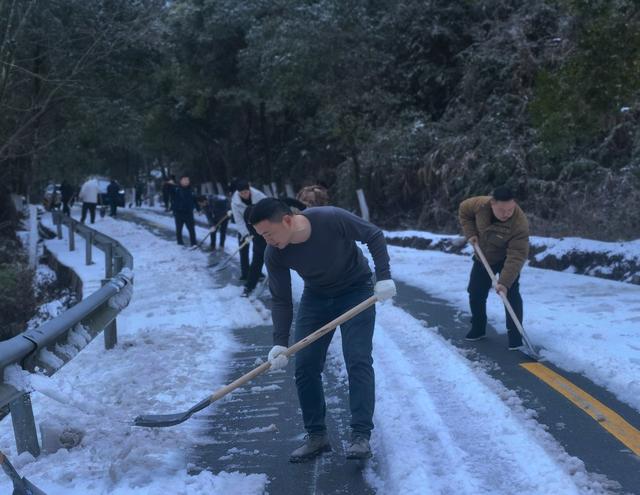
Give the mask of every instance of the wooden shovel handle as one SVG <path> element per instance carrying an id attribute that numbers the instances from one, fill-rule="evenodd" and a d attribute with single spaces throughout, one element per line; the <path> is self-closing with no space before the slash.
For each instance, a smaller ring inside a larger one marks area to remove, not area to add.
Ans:
<path id="1" fill-rule="evenodd" d="M 506 296 L 503 292 L 499 292 L 499 294 L 516 327 L 530 349 L 535 352 L 521 323 Z M 482 250 L 477 242 L 471 244 L 492 280 L 494 288 L 498 285 L 498 280 L 495 274 L 491 268 Z"/>
<path id="2" fill-rule="evenodd" d="M 323 326 L 311 334 L 290 347 L 283 353 L 285 356 L 290 357 L 300 350 L 309 345 L 334 329 L 338 326 L 362 312 L 377 302 L 377 296 L 372 296 L 364 301 Z M 210 402 L 215 402 L 237 388 L 270 369 L 271 365 L 269 361 L 267 361 L 246 374 L 237 379 L 233 382 L 217 390 L 210 398 Z"/>

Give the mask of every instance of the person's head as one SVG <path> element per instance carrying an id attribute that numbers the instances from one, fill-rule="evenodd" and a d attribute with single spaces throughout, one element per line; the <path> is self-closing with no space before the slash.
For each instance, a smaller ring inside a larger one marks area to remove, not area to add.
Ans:
<path id="1" fill-rule="evenodd" d="M 299 191 L 297 195 L 297 199 L 309 207 L 318 206 L 325 206 L 329 204 L 328 192 L 326 188 L 320 185 L 311 185 L 303 188 Z"/>
<path id="2" fill-rule="evenodd" d="M 253 226 L 258 234 L 262 236 L 269 245 L 282 249 L 290 243 L 294 232 L 294 220 L 293 213 L 289 206 L 280 200 L 273 198 L 264 198 L 252 207 L 249 221 Z"/>
<path id="3" fill-rule="evenodd" d="M 189 176 L 185 175 L 182 175 L 180 179 L 180 185 L 183 187 L 189 187 L 190 185 L 190 180 Z"/>
<path id="4" fill-rule="evenodd" d="M 508 187 L 504 186 L 498 186 L 493 192 L 491 199 L 491 207 L 494 215 L 499 221 L 504 222 L 513 216 L 515 210 L 516 204 L 512 190 Z"/>
<path id="5" fill-rule="evenodd" d="M 201 208 L 207 206 L 208 204 L 208 199 L 207 197 L 203 195 L 199 195 L 196 199 L 197 202 Z"/>
<path id="6" fill-rule="evenodd" d="M 237 180 L 235 185 L 238 192 L 241 198 L 247 200 L 251 198 L 251 193 L 250 186 L 248 181 L 243 179 L 238 179 L 240 180 Z"/>

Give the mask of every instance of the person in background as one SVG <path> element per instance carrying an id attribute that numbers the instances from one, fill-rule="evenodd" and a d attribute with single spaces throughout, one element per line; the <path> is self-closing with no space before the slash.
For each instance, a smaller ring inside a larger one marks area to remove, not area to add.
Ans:
<path id="1" fill-rule="evenodd" d="M 141 207 L 144 195 L 145 187 L 144 183 L 141 181 L 137 181 L 135 184 L 135 203 L 136 207 Z"/>
<path id="2" fill-rule="evenodd" d="M 498 283 L 495 288 L 496 292 L 505 294 L 518 318 L 522 323 L 523 311 L 523 303 L 519 289 L 520 273 L 528 257 L 529 247 L 529 230 L 527 218 L 516 202 L 512 191 L 508 187 L 502 186 L 496 188 L 491 196 L 479 196 L 466 199 L 459 206 L 459 220 L 465 237 L 469 243 L 479 245 L 494 273 L 499 273 Z M 487 321 L 486 302 L 492 284 L 492 280 L 480 260 L 475 255 L 468 286 L 469 300 L 471 312 L 471 329 L 465 337 L 467 341 L 475 341 L 485 338 Z M 522 346 L 522 338 L 509 313 L 505 309 L 508 334 L 508 350 L 515 350 Z"/>
<path id="3" fill-rule="evenodd" d="M 171 200 L 172 198 L 172 192 L 176 185 L 175 179 L 175 175 L 171 175 L 167 180 L 166 178 L 162 185 L 162 194 L 163 202 L 165 207 L 165 211 L 170 211 L 172 208 Z"/>
<path id="4" fill-rule="evenodd" d="M 95 222 L 96 207 L 99 201 L 99 187 L 97 179 L 92 178 L 83 183 L 79 194 L 79 198 L 82 202 L 81 222 L 84 223 L 88 212 L 90 213 L 90 220 L 92 224 Z"/>
<path id="5" fill-rule="evenodd" d="M 211 249 L 216 250 L 216 239 L 218 232 L 220 235 L 220 241 L 219 246 L 223 251 L 226 238 L 226 233 L 230 217 L 230 206 L 229 199 L 224 195 L 209 195 L 198 197 L 198 203 L 201 211 L 205 213 L 210 229 Z"/>
<path id="6" fill-rule="evenodd" d="M 327 189 L 320 185 L 311 185 L 302 188 L 297 195 L 297 199 L 303 203 L 308 207 L 321 206 L 329 206 L 329 198 Z"/>
<path id="7" fill-rule="evenodd" d="M 180 179 L 179 186 L 173 186 L 171 190 L 171 204 L 175 219 L 177 244 L 184 245 L 182 234 L 183 225 L 186 226 L 189 233 L 191 246 L 197 245 L 195 229 L 194 209 L 199 211 L 199 207 L 197 203 L 195 195 L 190 184 L 190 179 L 187 175 L 183 175 Z"/>
<path id="8" fill-rule="evenodd" d="M 73 186 L 71 186 L 67 180 L 63 180 L 60 187 L 62 207 L 64 215 L 70 216 L 70 207 L 73 202 L 74 195 L 75 191 Z"/>
<path id="9" fill-rule="evenodd" d="M 117 215 L 117 210 L 118 204 L 119 194 L 121 187 L 115 179 L 112 179 L 107 187 L 107 197 L 110 207 L 110 216 L 116 219 Z"/>
<path id="10" fill-rule="evenodd" d="M 246 208 L 250 205 L 255 204 L 261 200 L 266 198 L 265 194 L 255 188 L 251 187 L 248 181 L 244 179 L 235 180 L 235 191 L 232 196 L 231 201 L 231 208 L 235 224 L 236 224 L 239 236 L 239 243 L 242 243 L 250 234 L 245 221 L 244 215 Z M 246 245 L 240 252 L 241 275 L 240 280 L 246 281 L 249 273 L 249 245 Z"/>

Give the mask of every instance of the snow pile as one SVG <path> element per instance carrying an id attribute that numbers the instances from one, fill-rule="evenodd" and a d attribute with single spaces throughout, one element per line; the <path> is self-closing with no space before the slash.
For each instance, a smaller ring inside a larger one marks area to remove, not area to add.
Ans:
<path id="1" fill-rule="evenodd" d="M 8 371 L 10 380 L 21 388 L 37 390 L 32 395 L 36 422 L 47 424 L 45 435 L 72 431 L 80 444 L 70 449 L 62 448 L 34 459 L 28 454 L 16 455 L 10 417 L 5 418 L 0 425 L 0 449 L 7 453 L 21 473 L 50 495 L 75 493 L 92 494 L 200 494 L 204 493 L 261 494 L 265 492 L 266 476 L 224 472 L 189 475 L 187 458 L 201 427 L 197 417 L 187 423 L 160 431 L 130 426 L 134 417 L 142 413 L 167 413 L 185 410 L 223 384 L 228 358 L 237 346 L 230 336 L 231 328 L 263 324 L 263 320 L 248 300 L 239 297 L 242 288 L 230 286 L 218 290 L 206 270 L 206 256 L 160 239 L 132 224 L 105 218 L 94 224 L 97 229 L 121 241 L 134 256 L 136 275 L 133 300 L 118 319 L 118 346 L 106 352 L 100 335 L 71 361 L 50 378 L 38 376 L 21 377 L 21 370 Z M 83 239 L 76 236 L 76 252 L 69 253 L 65 239 L 47 241 L 47 246 L 66 265 L 78 267 L 87 295 L 99 287 L 104 271 L 101 257 L 94 255 L 95 264 L 85 268 Z M 10 484 L 6 477 L 0 477 L 0 493 L 10 493 Z"/>

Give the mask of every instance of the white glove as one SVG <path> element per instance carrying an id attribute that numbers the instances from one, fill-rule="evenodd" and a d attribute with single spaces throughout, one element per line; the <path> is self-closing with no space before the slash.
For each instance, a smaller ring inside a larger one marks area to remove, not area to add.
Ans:
<path id="1" fill-rule="evenodd" d="M 227 213 L 227 217 L 231 218 L 233 214 L 232 210 L 229 210 Z"/>
<path id="2" fill-rule="evenodd" d="M 275 370 L 287 367 L 288 361 L 288 357 L 283 354 L 287 349 L 287 347 L 276 345 L 270 350 L 268 356 L 268 360 L 271 365 L 271 370 Z"/>
<path id="3" fill-rule="evenodd" d="M 377 281 L 374 287 L 374 295 L 377 297 L 378 301 L 384 301 L 389 299 L 395 296 L 397 292 L 395 282 L 391 279 Z"/>

